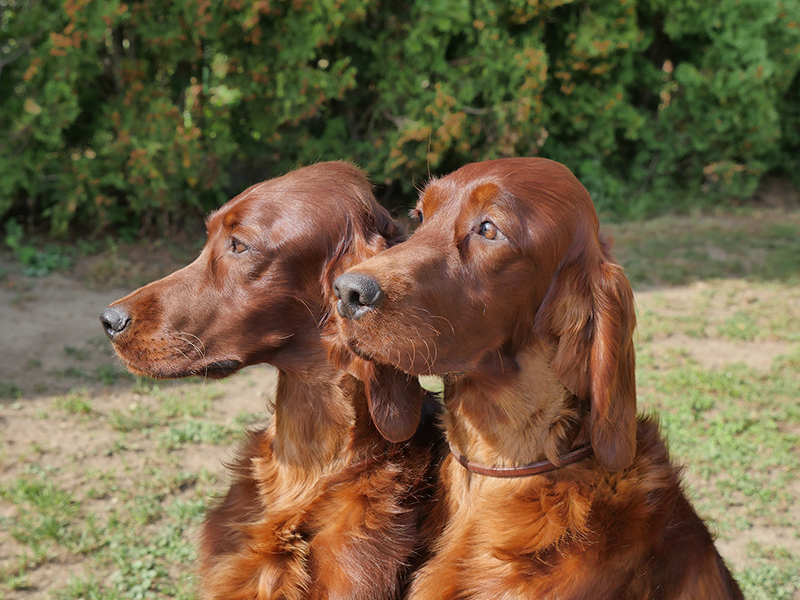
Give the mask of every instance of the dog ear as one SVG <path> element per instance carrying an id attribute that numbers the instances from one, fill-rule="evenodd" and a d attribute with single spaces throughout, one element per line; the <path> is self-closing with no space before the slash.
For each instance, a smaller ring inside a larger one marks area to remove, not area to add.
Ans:
<path id="1" fill-rule="evenodd" d="M 414 435 L 419 423 L 424 392 L 416 377 L 408 375 L 393 367 L 386 365 L 372 364 L 372 372 L 366 384 L 369 410 L 374 424 L 384 438 L 393 443 L 405 441 Z"/>
<path id="2" fill-rule="evenodd" d="M 335 318 L 331 319 L 335 302 L 333 291 L 333 282 L 338 275 L 355 265 L 402 241 L 406 235 L 405 228 L 393 220 L 388 212 L 378 204 L 371 193 L 364 192 L 360 200 L 361 213 L 355 216 L 351 215 L 337 245 L 330 254 L 322 274 L 322 282 L 327 310 L 322 320 L 322 334 L 328 348 L 329 358 L 339 367 L 364 382 L 370 414 L 374 424 L 383 437 L 391 442 L 402 442 L 413 436 L 419 423 L 424 392 L 416 377 L 410 376 L 391 366 L 375 364 L 355 357 L 341 344 L 336 334 Z"/>
<path id="3" fill-rule="evenodd" d="M 554 371 L 565 387 L 582 400 L 589 400 L 591 408 L 590 433 L 595 455 L 602 466 L 611 471 L 622 470 L 633 462 L 636 449 L 636 413 L 635 358 L 633 339 L 635 324 L 633 293 L 621 267 L 612 260 L 603 247 L 599 256 L 568 261 L 560 267 L 536 318 L 537 333 L 557 339 L 557 349 L 552 364 Z"/>

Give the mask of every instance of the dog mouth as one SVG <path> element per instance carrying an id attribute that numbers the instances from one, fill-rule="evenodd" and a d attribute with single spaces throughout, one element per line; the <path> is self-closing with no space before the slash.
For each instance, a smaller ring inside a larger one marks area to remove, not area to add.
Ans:
<path id="1" fill-rule="evenodd" d="M 241 361 L 233 359 L 229 359 L 227 360 L 215 361 L 197 369 L 192 370 L 191 375 L 208 377 L 213 378 L 223 378 L 231 375 L 239 369 L 242 365 Z"/>
<path id="2" fill-rule="evenodd" d="M 115 352 L 129 371 L 135 374 L 156 379 L 179 379 L 189 377 L 205 377 L 216 379 L 228 377 L 243 367 L 245 363 L 238 358 L 223 355 L 217 361 L 206 355 L 204 344 L 200 338 L 196 338 L 196 342 L 187 345 L 184 339 L 173 340 L 170 336 L 164 335 L 158 343 L 146 343 L 138 337 L 127 341 L 112 340 Z"/>

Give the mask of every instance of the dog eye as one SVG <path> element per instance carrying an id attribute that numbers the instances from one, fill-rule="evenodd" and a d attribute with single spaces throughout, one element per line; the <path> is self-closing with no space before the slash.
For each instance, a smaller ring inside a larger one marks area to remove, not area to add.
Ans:
<path id="1" fill-rule="evenodd" d="M 409 211 L 409 216 L 411 219 L 419 224 L 423 223 L 424 218 L 423 214 L 421 210 L 415 208 Z"/>
<path id="2" fill-rule="evenodd" d="M 499 229 L 490 221 L 485 221 L 481 223 L 479 230 L 479 234 L 487 239 L 492 240 L 504 239 L 505 237 Z"/>
<path id="3" fill-rule="evenodd" d="M 244 252 L 250 248 L 237 238 L 231 236 L 231 250 L 235 253 L 239 254 Z"/>

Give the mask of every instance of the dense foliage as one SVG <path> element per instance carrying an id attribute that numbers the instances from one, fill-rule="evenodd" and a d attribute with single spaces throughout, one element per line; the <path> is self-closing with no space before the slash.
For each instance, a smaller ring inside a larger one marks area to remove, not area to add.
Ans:
<path id="1" fill-rule="evenodd" d="M 699 196 L 715 199 L 748 196 L 764 173 L 777 172 L 800 179 L 800 0 L 273 0 L 0 0 L 0 219 L 26 219 L 29 224 L 45 224 L 56 234 L 124 227 L 152 229 L 174 228 L 184 216 L 203 214 L 249 184 L 308 162 L 346 157 L 368 169 L 374 181 L 407 192 L 431 173 L 444 173 L 468 161 L 515 155 L 541 155 L 567 163 L 583 180 L 602 209 L 629 213 Z"/>

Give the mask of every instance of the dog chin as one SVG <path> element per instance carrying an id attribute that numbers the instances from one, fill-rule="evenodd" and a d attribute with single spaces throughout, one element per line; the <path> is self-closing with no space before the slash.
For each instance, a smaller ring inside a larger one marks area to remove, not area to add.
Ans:
<path id="1" fill-rule="evenodd" d="M 230 359 L 212 362 L 198 367 L 180 366 L 164 364 L 158 365 L 153 364 L 142 366 L 124 360 L 127 370 L 138 376 L 143 376 L 155 379 L 178 379 L 190 377 L 202 377 L 212 379 L 221 379 L 230 376 L 239 370 L 242 365 L 241 361 L 234 359 Z"/>
<path id="2" fill-rule="evenodd" d="M 428 375 L 440 375 L 441 373 L 427 364 L 418 365 L 405 363 L 399 364 L 378 352 L 374 352 L 366 350 L 358 345 L 358 341 L 350 339 L 347 344 L 347 348 L 351 354 L 361 360 L 377 364 L 390 366 L 413 376 Z"/>

